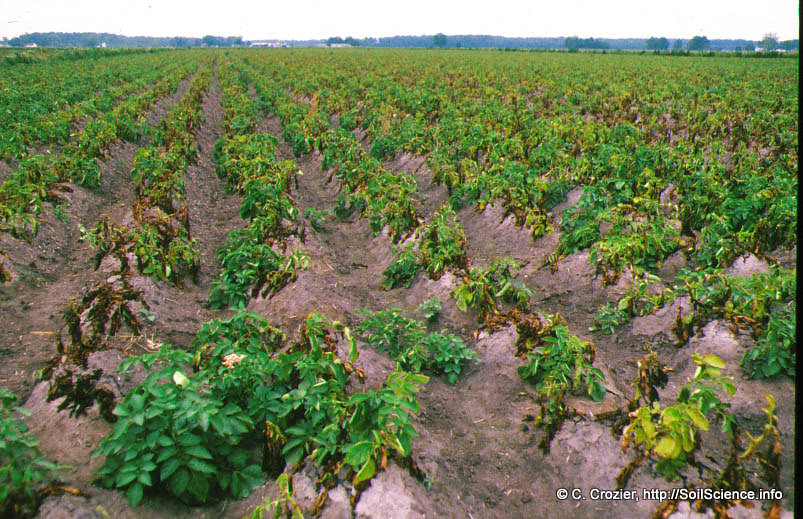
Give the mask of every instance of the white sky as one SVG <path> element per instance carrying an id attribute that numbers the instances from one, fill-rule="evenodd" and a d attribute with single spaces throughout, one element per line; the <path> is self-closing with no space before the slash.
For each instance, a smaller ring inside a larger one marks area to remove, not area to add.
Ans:
<path id="1" fill-rule="evenodd" d="M 335 36 L 373 37 L 430 34 L 484 34 L 520 37 L 536 36 L 549 37 L 569 36 L 614 38 L 664 36 L 670 39 L 703 35 L 709 38 L 739 38 L 759 40 L 767 33 L 775 33 L 780 40 L 799 38 L 799 3 L 794 0 L 613 0 L 606 1 L 592 0 L 470 0 L 442 2 L 435 0 L 396 0 L 392 2 L 377 0 L 286 0 L 279 1 L 213 0 L 0 0 L 0 37 L 13 37 L 29 32 L 106 32 L 128 35 L 200 37 L 204 35 L 241 36 L 245 39 L 319 39 Z"/>

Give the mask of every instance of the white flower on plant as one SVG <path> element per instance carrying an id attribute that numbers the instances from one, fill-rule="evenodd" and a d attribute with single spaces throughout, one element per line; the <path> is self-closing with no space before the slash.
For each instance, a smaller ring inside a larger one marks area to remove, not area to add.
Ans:
<path id="1" fill-rule="evenodd" d="M 227 355 L 223 357 L 223 365 L 228 368 L 232 368 L 233 366 L 237 365 L 245 358 L 245 354 L 236 354 L 232 353 Z"/>

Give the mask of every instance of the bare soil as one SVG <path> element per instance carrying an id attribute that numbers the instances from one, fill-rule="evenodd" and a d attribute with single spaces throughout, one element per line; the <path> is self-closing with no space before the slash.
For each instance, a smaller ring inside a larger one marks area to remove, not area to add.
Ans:
<path id="1" fill-rule="evenodd" d="M 636 373 L 636 360 L 652 348 L 672 371 L 660 397 L 671 400 L 693 374 L 692 352 L 713 352 L 725 359 L 739 389 L 732 402 L 737 418 L 755 435 L 762 426 L 763 393 L 776 395 L 784 453 L 782 479 L 785 515 L 794 507 L 794 382 L 786 378 L 748 382 L 737 366 L 751 339 L 732 333 L 725 323 L 712 322 L 681 349 L 675 346 L 671 331 L 676 307 L 632 321 L 610 336 L 587 331 L 599 306 L 622 295 L 633 280 L 624 275 L 615 286 L 604 287 L 583 252 L 563 259 L 555 272 L 541 266 L 559 241 L 560 212 L 578 201 L 579 189 L 552 212 L 557 231 L 535 241 L 496 205 L 479 212 L 467 207 L 457 213 L 466 234 L 470 265 L 485 265 L 496 257 L 511 256 L 523 266 L 517 279 L 535 291 L 534 307 L 541 315 L 560 313 L 573 333 L 596 344 L 596 365 L 604 372 L 609 393 L 601 404 L 577 397 L 569 401 L 579 415 L 562 426 L 545 454 L 537 446 L 545 433 L 531 422 L 539 413 L 535 389 L 516 374 L 516 328 L 477 333 L 477 316 L 461 312 L 448 294 L 461 281 L 450 272 L 434 282 L 420 273 L 409 289 L 378 290 L 391 257 L 392 244 L 386 233 L 373 234 L 367 222 L 354 215 L 346 219 L 328 218 L 321 233 L 307 226 L 305 240 L 295 243 L 311 257 L 311 266 L 274 297 L 253 299 L 248 306 L 292 335 L 312 310 L 354 326 L 360 319 L 357 309 L 379 310 L 397 306 L 415 316 L 415 306 L 437 294 L 444 306 L 432 330 L 444 328 L 460 335 L 478 356 L 454 386 L 434 376 L 418 395 L 422 410 L 413 420 L 420 437 L 413 443 L 414 459 L 427 475 L 427 487 L 395 464 L 374 479 L 353 510 L 348 504 L 346 487 L 332 489 L 322 517 L 407 518 L 651 517 L 660 502 L 592 500 L 590 489 L 614 489 L 616 476 L 631 459 L 632 451 L 623 454 L 611 420 L 596 417 L 625 405 Z M 34 414 L 26 420 L 48 460 L 73 466 L 62 474 L 65 484 L 85 490 L 89 497 L 66 495 L 45 499 L 38 518 L 101 518 L 100 508 L 114 518 L 241 518 L 277 492 L 271 481 L 244 499 L 191 508 L 163 495 L 147 495 L 138 508 L 130 508 L 123 494 L 94 486 L 92 473 L 102 462 L 89 456 L 112 427 L 93 410 L 78 419 L 56 411 L 58 401 L 46 403 L 47 382 L 38 383 L 35 374 L 53 356 L 63 308 L 90 283 L 102 281 L 110 272 L 105 266 L 93 271 L 90 250 L 79 238 L 78 224 L 92 228 L 104 214 L 124 223 L 129 216 L 134 194 L 128 175 L 139 144 L 116 144 L 102 167 L 104 184 L 97 192 L 70 185 L 59 211 L 49 205 L 41 216 L 41 231 L 30 243 L 0 234 L 0 245 L 14 280 L 0 287 L 0 386 L 15 392 Z M 203 322 L 228 314 L 205 308 L 210 282 L 220 274 L 215 252 L 230 231 L 246 224 L 239 217 L 239 197 L 225 192 L 225 183 L 214 174 L 213 146 L 222 133 L 221 93 L 216 80 L 203 103 L 205 122 L 198 134 L 201 158 L 187 170 L 187 197 L 190 210 L 190 230 L 202 249 L 199 283 L 186 282 L 182 288 L 139 276 L 135 278 L 155 318 L 142 337 L 122 337 L 119 352 L 108 352 L 91 360 L 113 378 L 121 395 L 137 382 L 117 377 L 114 366 L 127 355 L 144 352 L 148 338 L 187 348 Z M 333 209 L 338 193 L 337 179 L 330 181 L 317 153 L 295 159 L 289 147 L 280 143 L 281 158 L 296 160 L 302 173 L 291 194 L 300 208 Z M 404 154 L 385 165 L 414 173 L 419 183 L 418 206 L 427 218 L 447 200 L 445 187 L 431 185 L 424 159 Z M 367 385 L 376 388 L 395 367 L 387 356 L 362 343 L 358 365 L 368 373 Z M 292 477 L 299 503 L 308 511 L 317 493 L 315 467 L 309 465 Z M 702 439 L 707 464 L 718 466 L 724 462 L 725 437 L 714 427 Z M 627 488 L 641 492 L 646 488 L 675 488 L 643 466 L 634 473 Z M 186 82 L 176 95 L 159 103 L 148 118 L 155 125 L 187 89 Z M 682 255 L 671 259 L 660 273 L 667 284 L 683 263 Z M 557 500 L 557 490 L 579 488 L 586 499 Z M 281 136 L 278 118 L 264 118 L 261 131 Z M 755 509 L 733 509 L 732 517 L 760 517 L 763 513 L 759 502 Z M 742 262 L 740 273 L 763 267 L 759 264 Z M 672 517 L 689 517 L 688 505 Z"/>

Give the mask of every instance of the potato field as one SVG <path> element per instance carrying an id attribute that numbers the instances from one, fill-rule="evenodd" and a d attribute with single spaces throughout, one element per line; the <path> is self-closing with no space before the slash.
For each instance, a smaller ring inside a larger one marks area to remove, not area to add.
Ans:
<path id="1" fill-rule="evenodd" d="M 799 59 L 550 52 L 378 49 L 0 50 L 0 516 L 27 518 L 366 518 L 701 517 L 791 517 L 794 506 Z"/>

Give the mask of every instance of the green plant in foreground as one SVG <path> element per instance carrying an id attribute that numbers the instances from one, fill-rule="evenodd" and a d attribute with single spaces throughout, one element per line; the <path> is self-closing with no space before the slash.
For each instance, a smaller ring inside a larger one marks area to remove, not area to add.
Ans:
<path id="1" fill-rule="evenodd" d="M 444 334 L 445 330 L 440 333 L 432 333 L 423 338 L 429 354 L 429 365 L 433 372 L 445 374 L 449 383 L 454 384 L 457 380 L 463 369 L 463 364 L 467 361 L 476 359 L 476 354 L 472 350 L 468 348 L 460 337 L 454 334 Z"/>
<path id="2" fill-rule="evenodd" d="M 457 220 L 454 212 L 447 203 L 434 215 L 431 223 L 418 229 L 417 233 L 421 238 L 418 249 L 420 263 L 431 279 L 439 279 L 447 267 L 467 268 L 467 258 L 465 252 L 466 237 L 462 227 Z"/>
<path id="3" fill-rule="evenodd" d="M 629 319 L 627 315 L 618 308 L 606 303 L 606 305 L 602 306 L 594 318 L 594 324 L 588 329 L 591 331 L 601 331 L 607 334 L 613 334 L 616 328 L 627 322 Z"/>
<path id="4" fill-rule="evenodd" d="M 539 394 L 537 400 L 540 406 L 540 415 L 536 420 L 536 425 L 546 431 L 546 435 L 539 443 L 539 448 L 545 453 L 549 452 L 551 441 L 560 429 L 564 421 L 572 416 L 573 412 L 565 403 L 567 393 L 586 394 L 596 401 L 601 401 L 605 398 L 607 391 L 604 385 L 604 376 L 600 370 L 592 366 L 595 354 L 594 344 L 582 341 L 569 332 L 559 315 L 550 316 L 546 325 L 536 316 L 522 316 L 514 309 L 511 314 L 515 321 L 519 337 L 517 344 L 517 355 L 523 357 L 527 362 L 516 369 L 520 377 L 534 384 Z"/>
<path id="5" fill-rule="evenodd" d="M 791 377 L 795 376 L 796 358 L 795 351 L 796 339 L 795 335 L 796 329 L 796 316 L 794 307 L 790 306 L 771 313 L 768 321 L 765 334 L 760 337 L 756 346 L 744 354 L 741 364 L 746 370 L 751 378 L 768 378 L 783 373 Z"/>
<path id="6" fill-rule="evenodd" d="M 15 405 L 17 397 L 0 387 L 0 512 L 4 511 L 14 516 L 13 508 L 15 503 L 19 504 L 35 500 L 35 490 L 38 485 L 56 476 L 56 471 L 63 468 L 45 460 L 39 452 L 39 442 L 28 434 L 28 427 L 13 415 L 18 414 L 31 415 L 28 411 Z"/>
<path id="7" fill-rule="evenodd" d="M 142 364 L 147 370 L 158 360 L 163 368 L 151 373 L 116 406 L 114 413 L 118 418 L 112 433 L 101 442 L 93 457 L 105 455 L 104 465 L 97 472 L 102 486 L 124 490 L 129 501 L 135 506 L 142 498 L 146 488 L 159 484 L 181 500 L 190 503 L 203 503 L 221 496 L 224 492 L 235 498 L 245 497 L 264 480 L 259 465 L 250 462 L 251 452 L 240 445 L 255 425 L 239 406 L 221 401 L 210 394 L 208 372 L 202 371 L 187 377 L 182 370 L 193 360 L 189 354 L 163 346 L 159 352 L 124 361 L 119 371 L 124 372 L 133 364 Z"/>
<path id="8" fill-rule="evenodd" d="M 424 315 L 428 322 L 433 322 L 437 319 L 438 315 L 442 308 L 440 297 L 436 296 L 418 305 L 418 308 L 421 309 Z"/>
<path id="9" fill-rule="evenodd" d="M 711 354 L 703 356 L 694 353 L 693 359 L 697 367 L 693 380 L 681 389 L 677 399 L 677 404 L 663 409 L 657 401 L 643 406 L 630 413 L 630 422 L 623 431 L 622 440 L 623 451 L 632 444 L 636 450 L 639 458 L 653 455 L 659 457 L 655 468 L 669 481 L 681 479 L 681 470 L 688 464 L 693 463 L 693 454 L 699 446 L 699 433 L 709 429 L 709 421 L 705 415 L 712 411 L 722 423 L 721 429 L 730 435 L 734 433 L 735 419 L 728 411 L 729 406 L 721 401 L 716 393 L 717 389 L 724 390 L 730 397 L 736 391 L 731 378 L 720 375 L 726 364 L 718 357 Z"/>
<path id="10" fill-rule="evenodd" d="M 407 289 L 411 286 L 414 277 L 422 268 L 417 255 L 412 244 L 404 246 L 398 246 L 394 247 L 393 252 L 394 260 L 383 273 L 385 279 L 381 285 L 384 290 L 390 290 L 404 284 Z"/>
<path id="11" fill-rule="evenodd" d="M 525 309 L 534 292 L 523 284 L 513 280 L 518 270 L 518 265 L 512 258 L 506 257 L 494 260 L 484 269 L 476 267 L 472 268 L 462 284 L 453 290 L 451 294 L 456 300 L 457 307 L 466 313 L 470 307 L 477 309 L 479 319 L 498 313 L 497 301 L 500 300 L 504 302 L 513 304 L 517 309 Z"/>
<path id="12" fill-rule="evenodd" d="M 582 341 L 572 333 L 555 318 L 547 329 L 549 334 L 542 332 L 542 346 L 537 347 L 527 354 L 527 363 L 518 367 L 517 371 L 520 377 L 533 383 L 538 391 L 550 397 L 561 396 L 567 392 L 585 393 L 597 402 L 602 401 L 607 393 L 604 383 L 604 376 L 600 370 L 592 366 L 593 358 L 593 347 L 590 343 Z"/>
<path id="13" fill-rule="evenodd" d="M 420 321 L 403 317 L 400 309 L 392 308 L 384 311 L 376 312 L 359 311 L 367 317 L 357 327 L 357 331 L 363 334 L 366 341 L 381 351 L 387 351 L 402 369 L 418 373 L 425 369 L 430 370 L 435 373 L 445 374 L 450 385 L 454 383 L 462 372 L 464 362 L 476 358 L 475 353 L 467 347 L 461 338 L 453 334 L 445 334 L 446 329 L 439 333 L 426 334 L 426 326 Z"/>
<path id="14" fill-rule="evenodd" d="M 208 371 L 212 380 L 211 390 L 217 398 L 234 403 L 247 410 L 253 423 L 261 423 L 265 417 L 249 408 L 249 401 L 258 389 L 266 383 L 273 362 L 270 356 L 283 345 L 286 339 L 285 334 L 256 313 L 246 311 L 241 306 L 235 315 L 228 319 L 217 319 L 203 324 L 200 330 L 192 342 L 194 367 Z"/>
<path id="15" fill-rule="evenodd" d="M 231 319 L 206 322 L 193 343 L 195 356 L 165 347 L 160 352 L 127 361 L 122 368 L 138 362 L 149 368 L 158 361 L 162 370 L 151 374 L 116 410 L 120 418 L 113 434 L 103 441 L 97 454 L 106 454 L 106 462 L 99 472 L 105 485 L 125 489 L 132 503 L 138 502 L 145 487 L 158 484 L 186 502 L 201 502 L 227 496 L 241 497 L 264 480 L 261 467 L 251 462 L 252 440 L 259 438 L 264 448 L 263 464 L 271 475 L 279 475 L 287 464 L 296 465 L 306 459 L 323 467 L 327 478 L 348 477 L 355 486 L 361 485 L 385 467 L 388 457 L 408 458 L 415 433 L 408 414 L 419 411 L 414 395 L 428 377 L 398 371 L 390 375 L 383 386 L 376 391 L 346 393 L 352 374 L 365 375 L 352 364 L 359 352 L 347 326 L 317 313 L 310 314 L 302 325 L 298 339 L 282 352 L 284 334 L 260 316 L 240 309 Z M 338 341 L 347 343 L 348 360 L 339 358 Z M 184 374 L 189 363 L 194 362 L 199 371 L 190 376 Z"/>
<path id="16" fill-rule="evenodd" d="M 680 271 L 677 293 L 688 295 L 693 307 L 693 312 L 687 319 L 698 329 L 711 319 L 720 318 L 730 321 L 735 328 L 747 330 L 756 341 L 756 345 L 742 357 L 741 365 L 751 378 L 770 377 L 781 373 L 794 377 L 796 358 L 796 340 L 795 336 L 796 322 L 796 269 L 771 268 L 770 272 L 756 273 L 748 277 L 730 276 L 720 269 L 706 269 L 692 272 Z"/>

